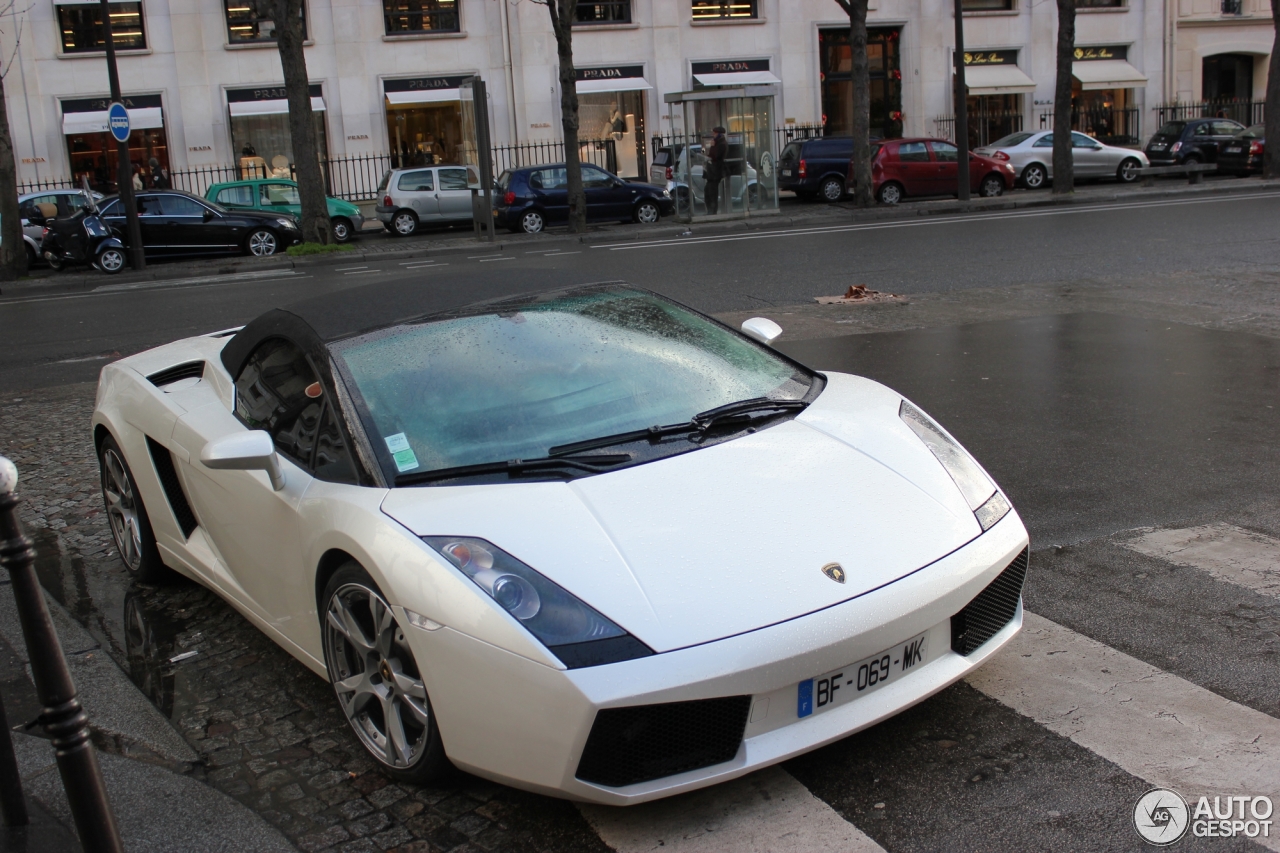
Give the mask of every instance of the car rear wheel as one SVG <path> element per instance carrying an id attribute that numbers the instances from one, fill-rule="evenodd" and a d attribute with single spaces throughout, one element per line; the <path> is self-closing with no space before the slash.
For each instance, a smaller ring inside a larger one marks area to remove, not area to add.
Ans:
<path id="1" fill-rule="evenodd" d="M 898 183 L 889 182 L 882 185 L 879 190 L 877 196 L 879 201 L 884 204 L 891 205 L 899 203 L 903 197 L 903 189 Z"/>
<path id="2" fill-rule="evenodd" d="M 636 206 L 633 216 L 635 222 L 643 224 L 653 224 L 658 222 L 660 218 L 660 211 L 658 207 L 653 201 L 642 201 Z"/>
<path id="3" fill-rule="evenodd" d="M 28 268 L 32 267 L 38 259 L 38 254 L 29 243 L 24 243 L 27 257 L 27 262 Z"/>
<path id="4" fill-rule="evenodd" d="M 119 554 L 131 576 L 142 582 L 153 582 L 163 577 L 167 571 L 161 559 L 149 520 L 130 469 L 116 441 L 109 434 L 103 440 L 98 450 L 101 486 L 110 529 Z"/>
<path id="5" fill-rule="evenodd" d="M 124 253 L 122 249 L 115 247 L 110 247 L 101 251 L 96 258 L 96 264 L 104 273 L 111 274 L 117 274 L 124 266 L 126 261 Z"/>
<path id="6" fill-rule="evenodd" d="M 349 241 L 353 238 L 354 231 L 352 223 L 346 217 L 334 217 L 331 221 L 331 226 L 334 239 L 338 243 L 344 243 Z"/>
<path id="7" fill-rule="evenodd" d="M 405 210 L 401 210 L 394 215 L 391 225 L 392 233 L 397 236 L 407 237 L 413 235 L 417 230 L 419 225 L 419 221 L 416 215 L 411 211 Z"/>
<path id="8" fill-rule="evenodd" d="M 272 256 L 278 251 L 279 245 L 275 233 L 268 229 L 262 228 L 253 231 L 246 240 L 246 249 L 249 254 L 260 257 Z"/>
<path id="9" fill-rule="evenodd" d="M 357 737 L 384 772 L 401 782 L 422 785 L 435 780 L 450 768 L 421 671 L 401 626 L 377 585 L 359 565 L 351 561 L 337 570 L 327 585 L 323 599 L 322 617 L 325 663 L 339 706 Z"/>
<path id="10" fill-rule="evenodd" d="M 841 201 L 844 197 L 845 191 L 844 183 L 837 178 L 832 177 L 824 180 L 819 189 L 819 194 L 823 201 L 829 203 L 833 203 Z"/>
<path id="11" fill-rule="evenodd" d="M 1004 191 L 1004 180 L 997 175 L 992 174 L 983 178 L 979 188 L 979 192 L 982 197 L 988 198 L 1001 196 Z"/>
<path id="12" fill-rule="evenodd" d="M 1023 184 L 1029 189 L 1038 189 L 1043 187 L 1047 181 L 1047 173 L 1043 165 L 1036 163 L 1032 163 L 1025 168 L 1021 176 Z"/>
<path id="13" fill-rule="evenodd" d="M 542 214 L 537 211 L 526 211 L 522 216 L 520 221 L 521 229 L 526 233 L 534 234 L 542 232 L 545 226 L 545 222 Z"/>
<path id="14" fill-rule="evenodd" d="M 1183 161 L 1183 165 L 1199 165 L 1202 161 L 1201 157 L 1197 154 L 1193 154 L 1186 157 Z"/>

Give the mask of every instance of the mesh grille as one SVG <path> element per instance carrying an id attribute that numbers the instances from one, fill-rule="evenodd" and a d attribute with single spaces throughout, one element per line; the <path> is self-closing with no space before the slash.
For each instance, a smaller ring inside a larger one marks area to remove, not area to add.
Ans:
<path id="1" fill-rule="evenodd" d="M 197 520 L 183 490 L 173 463 L 171 452 L 152 438 L 147 437 L 147 444 L 161 485 L 175 517 L 185 537 L 189 537 L 198 525 Z"/>
<path id="2" fill-rule="evenodd" d="M 194 378 L 202 378 L 205 364 L 202 360 L 177 365 L 147 376 L 149 382 L 158 387 L 173 383 L 183 379 Z"/>
<path id="3" fill-rule="evenodd" d="M 1007 624 L 1014 617 L 1020 598 L 1028 565 L 1029 548 L 1022 551 L 996 578 L 963 609 L 951 618 L 952 636 L 952 649 L 959 654 L 968 656 L 986 642 Z"/>
<path id="4" fill-rule="evenodd" d="M 652 780 L 729 761 L 738 753 L 751 702 L 750 695 L 720 698 L 602 710 L 598 712 L 576 774 L 580 780 L 612 787 L 618 787 Z"/>

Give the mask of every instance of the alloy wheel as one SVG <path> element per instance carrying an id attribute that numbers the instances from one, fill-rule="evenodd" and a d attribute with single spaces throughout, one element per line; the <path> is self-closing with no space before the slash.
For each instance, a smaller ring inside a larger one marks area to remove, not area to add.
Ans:
<path id="1" fill-rule="evenodd" d="M 100 268 L 105 272 L 109 274 L 113 274 L 119 272 L 123 267 L 125 263 L 125 258 L 123 253 L 120 249 L 114 248 L 108 248 L 99 254 L 97 261 Z"/>
<path id="2" fill-rule="evenodd" d="M 838 181 L 833 179 L 823 183 L 820 192 L 823 199 L 829 203 L 834 203 L 840 201 L 844 195 L 844 186 Z"/>
<path id="3" fill-rule="evenodd" d="M 250 236 L 248 242 L 249 250 L 252 255 L 261 257 L 275 255 L 278 244 L 275 235 L 270 231 L 262 229 L 253 232 Z"/>
<path id="4" fill-rule="evenodd" d="M 142 555 L 142 534 L 138 512 L 138 504 L 134 487 L 121 459 L 113 448 L 108 448 L 103 455 L 102 476 L 102 489 L 112 535 L 120 555 L 130 572 L 138 572 L 141 567 Z"/>
<path id="5" fill-rule="evenodd" d="M 409 236 L 416 232 L 418 223 L 416 218 L 413 214 L 406 211 L 402 211 L 396 215 L 392 222 L 395 233 L 401 236 Z"/>
<path id="6" fill-rule="evenodd" d="M 1043 186 L 1047 178 L 1044 168 L 1038 164 L 1032 164 L 1025 169 L 1022 176 L 1023 182 L 1028 189 L 1037 189 Z"/>
<path id="7" fill-rule="evenodd" d="M 1004 188 L 1003 181 L 994 176 L 990 176 L 984 179 L 980 187 L 980 195 L 988 198 L 1001 196 Z"/>
<path id="8" fill-rule="evenodd" d="M 902 197 L 902 191 L 898 185 L 890 183 L 883 185 L 879 193 L 881 202 L 888 205 L 893 205 L 899 203 Z"/>
<path id="9" fill-rule="evenodd" d="M 428 746 L 431 716 L 425 687 L 412 652 L 388 604 L 377 591 L 359 583 L 347 583 L 335 590 L 328 603 L 324 627 L 327 660 L 331 679 L 341 708 L 361 741 L 374 757 L 389 768 L 405 770 L 417 763 Z"/>
<path id="10" fill-rule="evenodd" d="M 635 217 L 637 222 L 644 224 L 652 224 L 658 222 L 660 215 L 659 211 L 656 205 L 651 202 L 642 202 L 637 208 Z"/>
<path id="11" fill-rule="evenodd" d="M 538 233 L 542 231 L 544 226 L 544 220 L 540 213 L 533 211 L 529 211 L 524 214 L 521 221 L 522 228 L 527 233 Z"/>
<path id="12" fill-rule="evenodd" d="M 1132 159 L 1126 159 L 1121 164 L 1118 171 L 1118 177 L 1121 182 L 1130 183 L 1136 180 L 1139 176 L 1141 167 L 1139 161 Z"/>

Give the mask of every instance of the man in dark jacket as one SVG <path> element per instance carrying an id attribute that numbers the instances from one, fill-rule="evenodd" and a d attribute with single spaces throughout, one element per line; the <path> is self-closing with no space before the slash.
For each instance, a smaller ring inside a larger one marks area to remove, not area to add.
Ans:
<path id="1" fill-rule="evenodd" d="M 708 214 L 713 215 L 718 212 L 719 190 L 721 182 L 725 174 L 725 160 L 727 152 L 727 142 L 725 136 L 725 127 L 717 126 L 713 129 L 714 139 L 706 153 L 706 164 L 704 168 L 705 187 L 704 192 L 704 200 Z"/>

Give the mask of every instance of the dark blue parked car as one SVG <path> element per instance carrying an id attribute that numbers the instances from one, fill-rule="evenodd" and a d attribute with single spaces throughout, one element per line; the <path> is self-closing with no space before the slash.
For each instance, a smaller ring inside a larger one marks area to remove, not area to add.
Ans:
<path id="1" fill-rule="evenodd" d="M 844 197 L 846 190 L 845 182 L 852 156 L 852 137 L 825 137 L 793 141 L 786 145 L 778 159 L 778 189 L 792 191 L 800 198 L 805 199 L 817 197 L 828 203 L 838 202 Z"/>
<path id="2" fill-rule="evenodd" d="M 539 233 L 547 226 L 568 221 L 567 171 L 564 164 L 552 164 L 506 171 L 498 178 L 495 217 L 495 223 L 516 232 Z M 666 190 L 648 184 L 622 179 L 596 166 L 584 163 L 581 168 L 587 204 L 588 221 L 633 221 L 646 224 L 656 223 L 662 215 L 671 215 L 674 209 L 673 202 Z"/>
<path id="3" fill-rule="evenodd" d="M 1216 161 L 1219 147 L 1246 129 L 1242 124 L 1226 118 L 1206 118 L 1168 121 L 1152 136 L 1144 150 L 1152 166 L 1194 163 L 1212 163 Z"/>

